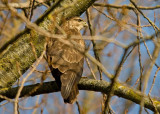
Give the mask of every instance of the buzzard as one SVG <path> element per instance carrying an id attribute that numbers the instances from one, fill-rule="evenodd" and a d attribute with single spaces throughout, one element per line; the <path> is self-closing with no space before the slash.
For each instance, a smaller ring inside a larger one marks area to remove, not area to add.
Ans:
<path id="1" fill-rule="evenodd" d="M 47 46 L 46 55 L 47 53 L 47 60 L 52 74 L 55 79 L 57 84 L 61 91 L 61 94 L 63 98 L 65 103 L 69 103 L 71 104 L 76 101 L 76 98 L 79 92 L 78 90 L 78 86 L 77 85 L 82 75 L 83 69 L 84 57 L 79 51 L 72 47 L 61 42 L 57 39 L 49 39 Z M 68 37 L 72 35 L 81 35 L 80 31 L 82 28 L 87 26 L 87 23 L 83 21 L 80 17 L 75 17 L 65 21 L 61 26 L 61 27 Z M 73 40 L 74 41 L 80 45 L 83 51 L 85 50 L 85 44 L 83 39 L 68 39 L 70 38 L 66 39 L 69 41 Z M 61 34 L 59 30 L 57 34 Z"/>

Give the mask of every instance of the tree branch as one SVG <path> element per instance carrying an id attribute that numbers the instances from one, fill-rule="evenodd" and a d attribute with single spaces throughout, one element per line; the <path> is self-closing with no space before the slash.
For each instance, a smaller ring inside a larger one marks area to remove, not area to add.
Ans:
<path id="1" fill-rule="evenodd" d="M 148 96 L 144 95 L 139 91 L 135 90 L 132 88 L 120 83 L 116 83 L 114 87 L 114 91 L 115 90 L 113 94 L 118 96 L 129 100 L 134 102 L 138 104 L 140 104 L 140 103 L 143 97 L 144 101 L 144 107 L 145 107 L 153 111 L 155 110 L 153 103 L 160 113 L 160 101 L 159 101 L 156 99 L 152 98 L 152 103 Z M 54 92 L 58 92 L 59 90 L 58 86 L 57 86 L 55 81 L 51 81 L 53 82 L 46 82 L 42 84 L 37 84 L 25 86 L 24 87 L 21 93 L 21 96 L 19 97 L 31 96 L 35 96 L 37 95 L 50 93 Z M 83 77 L 80 81 L 78 86 L 80 90 L 87 90 L 91 91 L 102 92 L 106 94 L 108 94 L 110 87 L 110 83 L 105 81 L 96 80 L 84 78 Z M 2 95 L 12 99 L 14 99 L 17 93 L 18 89 L 18 87 L 16 87 L 8 90 L 8 91 L 1 94 Z M 1 97 L 0 101 L 6 100 L 4 98 L 2 99 Z M 28 93 L 29 92 L 31 93 Z"/>

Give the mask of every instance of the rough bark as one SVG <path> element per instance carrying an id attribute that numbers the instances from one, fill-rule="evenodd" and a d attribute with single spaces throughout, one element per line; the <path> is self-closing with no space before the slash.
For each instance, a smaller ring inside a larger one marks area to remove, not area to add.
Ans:
<path id="1" fill-rule="evenodd" d="M 116 83 L 114 87 L 114 91 L 115 90 L 113 94 L 118 96 L 132 101 L 138 104 L 140 104 L 143 97 L 144 101 L 144 107 L 145 107 L 153 111 L 155 111 L 155 106 L 160 113 L 160 101 L 159 101 L 156 99 L 152 98 L 152 103 L 148 96 L 144 95 L 139 91 L 135 90 L 132 88 L 120 83 Z M 58 92 L 59 90 L 57 85 L 55 81 L 51 81 L 53 82 L 46 82 L 42 84 L 37 84 L 26 86 L 23 89 L 20 97 L 29 96 L 35 96 L 37 95 L 50 93 L 54 92 Z M 107 94 L 109 91 L 110 87 L 110 83 L 105 81 L 96 80 L 84 78 L 81 78 L 81 79 L 78 85 L 79 89 L 79 90 L 83 90 L 92 91 L 101 92 Z M 6 92 L 2 94 L 2 95 L 12 99 L 14 99 L 17 93 L 18 89 L 18 87 L 17 87 L 9 89 L 7 92 Z M 4 100 L 6 99 L 0 99 L 0 102 Z M 30 93 L 27 92 L 30 91 Z M 154 102 L 154 106 L 153 104 Z"/>

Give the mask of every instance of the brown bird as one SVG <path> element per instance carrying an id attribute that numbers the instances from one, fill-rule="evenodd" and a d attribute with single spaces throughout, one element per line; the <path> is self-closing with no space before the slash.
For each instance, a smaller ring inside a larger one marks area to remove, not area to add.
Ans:
<path id="1" fill-rule="evenodd" d="M 61 90 L 61 94 L 63 98 L 65 103 L 71 103 L 75 102 L 79 93 L 78 87 L 77 85 L 82 75 L 83 70 L 84 56 L 79 51 L 72 47 L 61 42 L 57 39 L 50 39 L 48 42 L 46 52 L 49 66 L 52 74 L 55 79 L 58 86 Z M 76 35 L 81 35 L 80 31 L 82 28 L 87 26 L 87 23 L 83 21 L 80 17 L 75 17 L 65 21 L 61 26 L 61 27 L 63 30 L 67 35 L 67 36 Z M 84 51 L 85 49 L 85 44 L 83 39 L 69 39 L 68 37 L 68 41 L 74 41 L 80 45 L 82 49 L 80 50 Z M 61 34 L 59 30 L 57 34 Z"/>

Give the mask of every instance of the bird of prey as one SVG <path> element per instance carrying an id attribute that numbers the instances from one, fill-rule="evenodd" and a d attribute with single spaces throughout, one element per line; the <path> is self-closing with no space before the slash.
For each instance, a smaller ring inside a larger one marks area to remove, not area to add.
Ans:
<path id="1" fill-rule="evenodd" d="M 79 51 L 72 47 L 68 45 L 63 43 L 57 39 L 49 39 L 48 43 L 47 44 L 46 55 L 47 53 L 47 61 L 49 65 L 51 72 L 56 81 L 57 84 L 61 91 L 61 94 L 63 98 L 65 103 L 69 103 L 71 104 L 75 102 L 79 93 L 77 85 L 82 75 L 83 70 L 84 56 Z M 88 24 L 79 17 L 75 17 L 65 21 L 61 26 L 61 27 L 68 37 L 74 35 L 82 36 L 81 35 L 80 30 L 84 27 L 88 26 L 86 25 Z M 78 39 L 71 39 L 69 37 L 67 41 L 71 41 L 71 40 L 79 44 L 81 48 L 82 51 L 85 51 L 85 44 L 83 39 L 82 38 Z M 59 32 L 58 30 L 58 34 L 61 34 L 60 30 Z"/>

